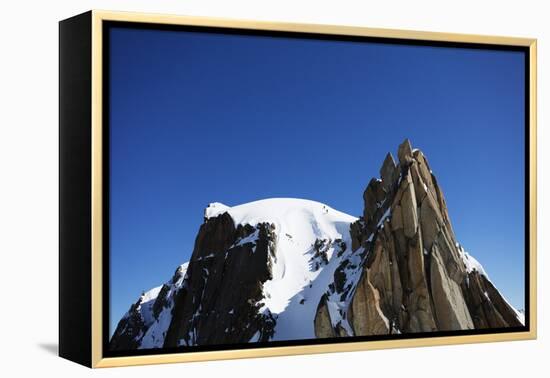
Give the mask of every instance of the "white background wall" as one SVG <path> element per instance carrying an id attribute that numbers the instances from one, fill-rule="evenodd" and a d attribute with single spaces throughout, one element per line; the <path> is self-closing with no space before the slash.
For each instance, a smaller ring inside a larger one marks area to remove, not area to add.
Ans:
<path id="1" fill-rule="evenodd" d="M 205 0 L 33 1 L 2 1 L 0 27 L 0 236 L 0 350 L 0 370 L 5 377 L 39 374 L 74 377 L 94 375 L 103 377 L 122 376 L 259 376 L 265 377 L 298 376 L 417 376 L 431 377 L 498 376 L 541 376 L 547 368 L 550 354 L 546 307 L 549 281 L 547 277 L 550 218 L 548 161 L 550 137 L 547 127 L 549 110 L 549 52 L 550 30 L 545 1 L 482 1 L 478 0 L 442 1 L 407 0 L 391 1 L 306 0 L 228 1 Z M 408 349 L 187 364 L 110 369 L 92 372 L 55 356 L 57 340 L 58 156 L 58 75 L 58 21 L 93 8 L 298 22 L 324 23 L 421 30 L 534 37 L 539 38 L 539 138 L 539 200 L 539 261 L 539 339 L 535 341 Z"/>

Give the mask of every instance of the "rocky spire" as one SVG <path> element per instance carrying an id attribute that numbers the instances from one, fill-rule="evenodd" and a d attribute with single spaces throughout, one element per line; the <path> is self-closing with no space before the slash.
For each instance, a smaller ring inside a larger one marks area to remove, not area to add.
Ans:
<path id="1" fill-rule="evenodd" d="M 398 162 L 397 166 L 391 154 L 387 154 L 380 170 L 380 178 L 371 179 L 363 195 L 364 208 L 362 217 L 350 227 L 353 255 L 342 263 L 335 273 L 335 279 L 344 272 L 348 276 L 360 277 L 339 293 L 328 292 L 324 300 L 319 303 L 315 324 L 317 337 L 332 337 L 344 328 L 346 335 L 362 335 L 387 334 L 394 332 L 428 332 L 442 330 L 456 330 L 493 327 L 510 327 L 522 325 L 515 311 L 502 297 L 483 272 L 468 266 L 465 261 L 465 253 L 457 242 L 451 224 L 445 200 L 442 192 L 424 154 L 419 150 L 413 148 L 407 138 L 398 148 Z M 339 298 L 341 310 L 337 317 L 340 324 L 335 324 L 324 307 L 329 306 L 327 298 Z"/>

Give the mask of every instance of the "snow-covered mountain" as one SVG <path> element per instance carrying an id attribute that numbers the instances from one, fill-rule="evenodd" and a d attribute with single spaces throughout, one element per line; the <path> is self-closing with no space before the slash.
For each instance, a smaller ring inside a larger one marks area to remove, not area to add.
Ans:
<path id="1" fill-rule="evenodd" d="M 271 261 L 272 278 L 263 283 L 260 312 L 272 314 L 276 320 L 274 332 L 270 340 L 306 339 L 315 337 L 313 320 L 321 296 L 330 284 L 335 269 L 350 250 L 351 242 L 349 228 L 358 218 L 345 214 L 321 203 L 308 200 L 284 198 L 278 198 L 258 201 L 230 208 L 218 203 L 212 204 L 206 209 L 206 217 L 211 218 L 226 212 L 231 216 L 235 223 L 240 225 L 268 223 L 273 226 L 276 252 Z M 256 232 L 244 240 L 253 242 L 258 233 Z"/>
<path id="2" fill-rule="evenodd" d="M 215 202 L 206 208 L 190 261 L 179 267 L 170 281 L 143 294 L 120 321 L 109 345 L 114 350 L 144 349 L 188 345 L 203 345 L 429 331 L 522 326 L 521 315 L 508 304 L 491 282 L 481 265 L 460 246 L 454 235 L 442 192 L 421 151 L 412 149 L 406 140 L 398 149 L 399 164 L 388 154 L 381 169 L 381 178 L 371 180 L 364 194 L 364 209 L 360 218 L 345 214 L 321 203 L 303 199 L 278 198 L 262 200 L 232 207 Z"/>

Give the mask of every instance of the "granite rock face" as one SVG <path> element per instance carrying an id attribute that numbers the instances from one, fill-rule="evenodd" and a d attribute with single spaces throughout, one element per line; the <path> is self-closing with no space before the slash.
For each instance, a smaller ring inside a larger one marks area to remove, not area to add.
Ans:
<path id="1" fill-rule="evenodd" d="M 443 194 L 424 154 L 419 150 L 413 149 L 409 140 L 405 140 L 398 148 L 398 163 L 396 164 L 391 154 L 387 155 L 380 170 L 381 178 L 371 179 L 364 193 L 364 205 L 363 216 L 350 227 L 353 254 L 341 264 L 348 277 L 355 277 L 355 282 L 349 282 L 346 290 L 327 290 L 328 298 L 338 298 L 339 313 L 332 319 L 326 319 L 326 307 L 332 306 L 329 300 L 320 301 L 316 319 L 316 336 L 329 337 L 342 328 L 347 330 L 346 335 L 377 335 L 381 334 L 461 330 L 492 327 L 515 327 L 523 326 L 518 314 L 504 299 L 472 257 L 465 252 L 456 240 Z M 351 260 L 355 260 L 353 269 L 349 268 Z M 331 323 L 333 330 L 328 330 L 326 323 Z"/>

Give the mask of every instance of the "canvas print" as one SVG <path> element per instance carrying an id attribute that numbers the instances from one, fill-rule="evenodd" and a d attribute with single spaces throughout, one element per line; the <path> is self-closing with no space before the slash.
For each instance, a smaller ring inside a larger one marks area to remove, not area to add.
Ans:
<path id="1" fill-rule="evenodd" d="M 116 25 L 108 29 L 108 78 L 109 222 L 108 350 L 118 352 L 169 350 L 201 347 L 342 341 L 521 330 L 525 327 L 526 259 L 526 199 L 525 52 L 506 48 L 451 46 L 277 34 L 143 28 Z"/>

